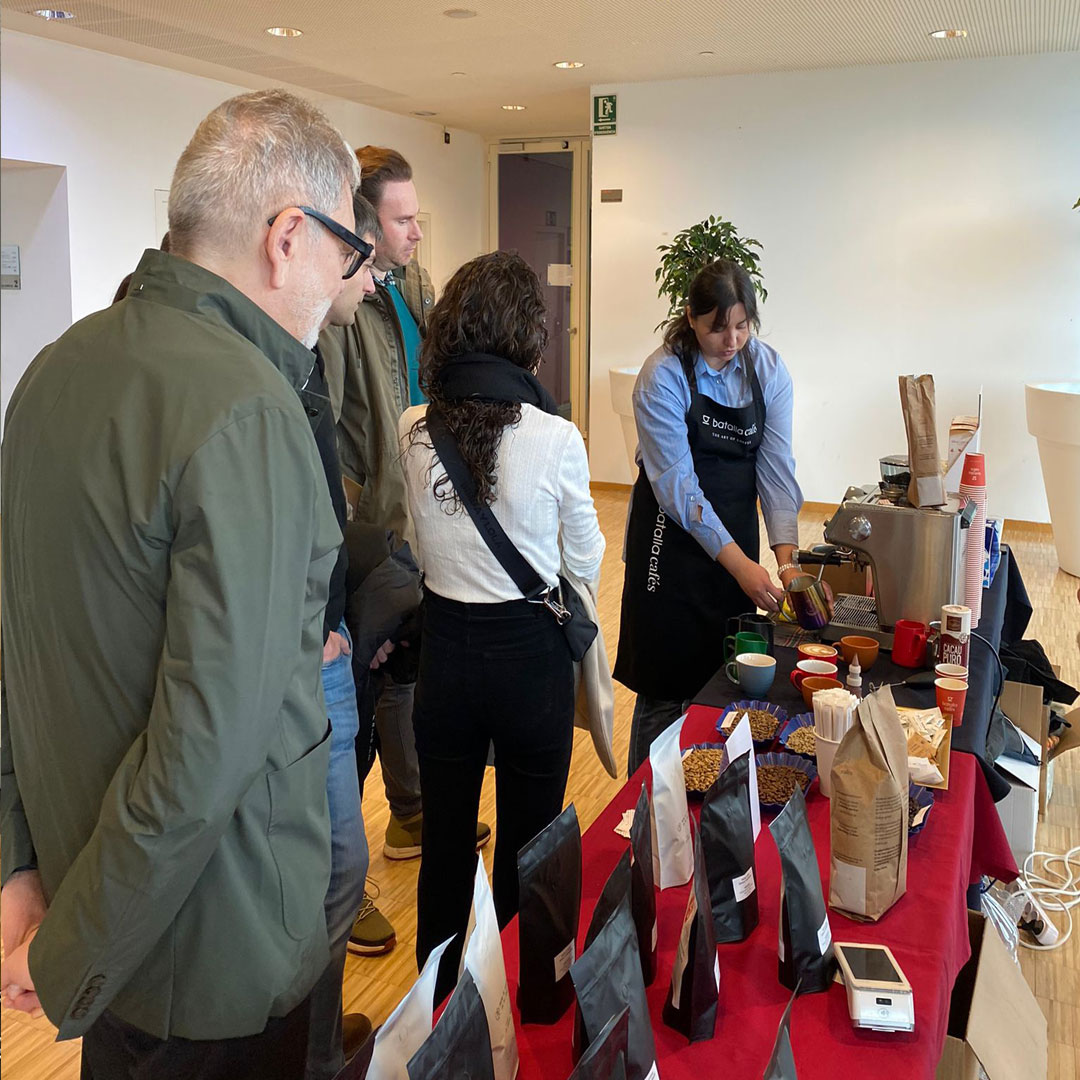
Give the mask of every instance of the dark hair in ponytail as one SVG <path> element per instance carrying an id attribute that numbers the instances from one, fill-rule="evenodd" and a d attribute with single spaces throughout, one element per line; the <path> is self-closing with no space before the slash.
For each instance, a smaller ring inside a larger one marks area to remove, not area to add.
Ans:
<path id="1" fill-rule="evenodd" d="M 746 311 L 748 321 L 755 331 L 759 330 L 760 324 L 755 290 L 750 276 L 742 266 L 730 260 L 720 259 L 704 267 L 692 281 L 687 298 L 691 317 L 696 318 L 715 311 L 713 330 L 719 330 L 725 325 L 728 313 L 733 306 L 741 303 Z M 665 328 L 663 341 L 665 349 L 685 365 L 692 363 L 698 352 L 697 338 L 684 310 L 670 319 Z"/>

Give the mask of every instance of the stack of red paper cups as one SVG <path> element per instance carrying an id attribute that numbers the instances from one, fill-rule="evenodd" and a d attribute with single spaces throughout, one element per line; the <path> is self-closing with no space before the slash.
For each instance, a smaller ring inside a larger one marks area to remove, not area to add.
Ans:
<path id="1" fill-rule="evenodd" d="M 975 503 L 976 513 L 967 535 L 965 573 L 964 604 L 971 609 L 971 628 L 977 628 L 981 612 L 982 588 L 987 500 L 984 455 L 980 453 L 967 453 L 965 459 L 959 491 L 960 495 Z"/>

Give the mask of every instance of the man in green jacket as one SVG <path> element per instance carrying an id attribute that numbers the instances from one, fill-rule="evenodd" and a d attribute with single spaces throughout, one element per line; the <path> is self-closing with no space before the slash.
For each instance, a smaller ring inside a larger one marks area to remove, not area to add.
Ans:
<path id="1" fill-rule="evenodd" d="M 204 120 L 178 162 L 169 198 L 171 254 L 146 251 L 123 301 L 78 323 L 36 358 L 11 398 L 3 443 L 3 565 L 2 912 L 5 955 L 0 984 L 6 1003 L 30 1012 L 40 1005 L 65 1039 L 83 1036 L 83 1080 L 172 1075 L 227 1080 L 303 1076 L 310 988 L 329 963 L 324 905 L 331 868 L 326 786 L 329 739 L 320 676 L 327 582 L 341 541 L 308 416 L 297 392 L 310 374 L 318 330 L 347 273 L 371 250 L 351 233 L 357 162 L 338 132 L 313 105 L 271 89 L 227 100 Z"/>

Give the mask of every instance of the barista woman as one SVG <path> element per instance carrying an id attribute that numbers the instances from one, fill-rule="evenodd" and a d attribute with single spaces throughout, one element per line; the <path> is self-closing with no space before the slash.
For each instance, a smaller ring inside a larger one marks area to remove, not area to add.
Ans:
<path id="1" fill-rule="evenodd" d="M 728 618 L 757 607 L 775 612 L 783 593 L 759 561 L 758 499 L 784 587 L 801 572 L 795 562 L 802 495 L 795 478 L 791 442 L 793 394 L 790 375 L 776 352 L 751 334 L 760 326 L 753 284 L 744 269 L 722 259 L 704 268 L 691 283 L 686 311 L 668 322 L 662 346 L 646 360 L 633 391 L 640 469 L 633 491 L 627 531 L 620 634 L 614 677 L 636 693 L 627 767 L 632 774 L 647 756 L 651 741 L 682 714 L 683 702 L 704 685 L 722 663 L 722 644 Z"/>

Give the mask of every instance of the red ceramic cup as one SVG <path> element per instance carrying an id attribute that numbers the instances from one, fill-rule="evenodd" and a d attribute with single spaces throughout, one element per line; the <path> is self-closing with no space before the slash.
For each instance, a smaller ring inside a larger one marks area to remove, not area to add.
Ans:
<path id="1" fill-rule="evenodd" d="M 968 688 L 967 684 L 957 679 L 937 678 L 935 682 L 937 705 L 943 716 L 954 727 L 961 727 L 963 714 Z"/>
<path id="2" fill-rule="evenodd" d="M 922 667 L 925 662 L 927 635 L 927 627 L 919 622 L 901 619 L 896 622 L 894 629 L 894 640 L 892 658 L 897 665 L 913 668 Z"/>
<path id="3" fill-rule="evenodd" d="M 825 660 L 812 659 L 808 660 L 800 660 L 790 674 L 789 678 L 793 686 L 801 689 L 802 680 L 811 676 L 821 676 L 831 678 L 836 678 L 838 669 L 836 664 Z"/>

